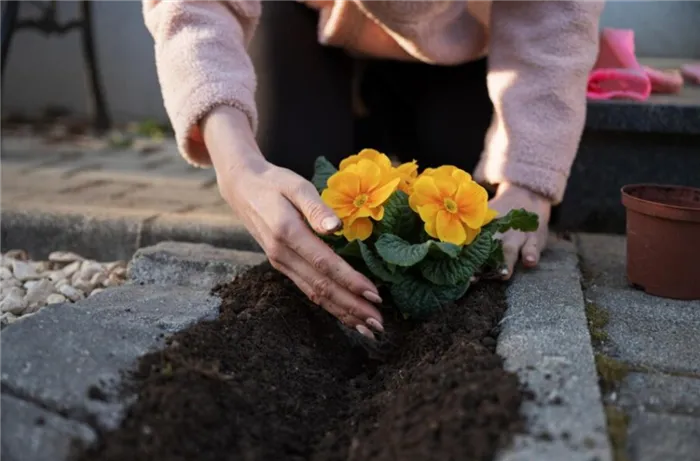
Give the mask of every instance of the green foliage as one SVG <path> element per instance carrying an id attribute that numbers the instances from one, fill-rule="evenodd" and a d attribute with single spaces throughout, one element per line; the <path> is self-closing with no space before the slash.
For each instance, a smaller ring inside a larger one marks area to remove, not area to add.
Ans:
<path id="1" fill-rule="evenodd" d="M 384 203 L 384 216 L 382 220 L 377 223 L 376 230 L 381 234 L 391 234 L 405 238 L 409 238 L 415 231 L 419 218 L 411 209 L 408 203 L 408 195 L 402 191 L 398 190 Z"/>
<path id="2" fill-rule="evenodd" d="M 468 290 L 471 278 L 487 269 L 499 269 L 504 263 L 502 242 L 494 238 L 495 233 L 515 229 L 526 232 L 535 231 L 538 227 L 538 215 L 522 210 L 515 210 L 485 226 L 471 244 L 462 246 L 436 241 L 426 234 L 423 223 L 415 212 L 409 206 L 407 193 L 396 190 L 384 204 L 384 218 L 374 225 L 373 234 L 364 241 L 356 240 L 348 243 L 343 236 L 320 236 L 326 243 L 354 267 L 381 285 L 386 285 L 391 295 L 392 304 L 406 317 L 423 318 L 462 297 Z M 338 171 L 325 157 L 319 157 L 315 163 L 315 172 L 312 181 L 320 194 L 327 186 L 328 178 Z"/>
<path id="3" fill-rule="evenodd" d="M 503 217 L 497 218 L 483 228 L 492 233 L 498 232 L 502 233 L 512 229 L 525 232 L 533 232 L 537 230 L 539 224 L 537 214 L 521 209 L 512 210 Z"/>
<path id="4" fill-rule="evenodd" d="M 420 318 L 424 318 L 433 312 L 448 304 L 457 300 L 465 294 L 469 287 L 468 283 L 454 286 L 444 287 L 434 285 L 422 279 L 408 275 L 404 275 L 398 282 L 391 285 L 390 290 L 393 301 L 398 309 L 405 317 Z"/>
<path id="5" fill-rule="evenodd" d="M 316 159 L 315 164 L 315 169 L 314 174 L 311 181 L 314 185 L 320 194 L 327 187 L 327 182 L 330 177 L 338 171 L 325 157 L 321 156 Z"/>
<path id="6" fill-rule="evenodd" d="M 481 268 L 488 259 L 491 253 L 493 239 L 491 234 L 487 232 L 481 232 L 474 241 L 469 245 L 464 247 L 458 258 L 448 258 L 427 260 L 419 266 L 421 273 L 425 279 L 434 284 L 439 285 L 453 285 L 466 284 Z"/>

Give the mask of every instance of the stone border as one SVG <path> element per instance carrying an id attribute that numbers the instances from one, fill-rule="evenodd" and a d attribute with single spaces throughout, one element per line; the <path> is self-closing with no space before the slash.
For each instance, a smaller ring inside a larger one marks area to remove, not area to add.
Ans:
<path id="1" fill-rule="evenodd" d="M 576 248 L 571 242 L 552 238 L 538 269 L 534 271 L 518 270 L 508 289 L 508 309 L 502 323 L 502 330 L 499 336 L 497 351 L 505 360 L 505 368 L 517 373 L 519 378 L 534 395 L 533 400 L 525 402 L 522 409 L 528 421 L 528 434 L 516 437 L 514 446 L 500 454 L 499 461 L 531 460 L 546 461 L 611 461 L 611 451 L 587 322 Z"/>
<path id="2" fill-rule="evenodd" d="M 18 248 L 28 251 L 33 260 L 45 259 L 49 253 L 58 249 L 75 252 L 87 258 L 99 261 L 129 260 L 139 248 L 156 244 L 162 241 L 177 241 L 209 244 L 221 248 L 259 252 L 260 248 L 240 222 L 231 216 L 224 217 L 210 214 L 180 215 L 173 213 L 155 214 L 147 211 L 116 208 L 107 209 L 77 205 L 52 205 L 51 207 L 20 209 L 11 206 L 3 207 L 0 219 L 2 252 Z"/>

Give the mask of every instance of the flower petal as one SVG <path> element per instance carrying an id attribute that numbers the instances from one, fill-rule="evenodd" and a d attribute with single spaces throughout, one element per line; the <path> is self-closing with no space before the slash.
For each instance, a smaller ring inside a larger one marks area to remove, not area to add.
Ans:
<path id="1" fill-rule="evenodd" d="M 359 218 L 348 224 L 343 226 L 343 233 L 348 241 L 352 241 L 357 239 L 362 240 L 366 240 L 372 233 L 373 225 L 370 219 L 366 218 Z"/>
<path id="2" fill-rule="evenodd" d="M 421 177 L 413 184 L 414 194 L 419 194 L 422 198 L 422 203 L 418 203 L 418 206 L 431 202 L 437 204 L 442 204 L 443 198 L 438 188 L 435 183 L 434 178 L 430 176 Z"/>
<path id="3" fill-rule="evenodd" d="M 493 221 L 499 214 L 499 212 L 495 210 L 488 208 L 487 209 L 486 213 L 482 226 L 485 226 Z"/>
<path id="4" fill-rule="evenodd" d="M 360 178 L 360 189 L 362 193 L 367 193 L 375 188 L 379 185 L 381 178 L 381 171 L 379 166 L 370 160 L 362 159 L 356 164 L 356 169 L 357 173 Z"/>
<path id="5" fill-rule="evenodd" d="M 436 228 L 436 220 L 431 220 L 433 221 L 425 222 L 424 228 L 427 234 L 431 237 L 437 240 L 438 236 Z"/>
<path id="6" fill-rule="evenodd" d="M 467 226 L 464 226 L 466 234 L 466 238 L 464 244 L 467 245 L 471 244 L 476 238 L 479 234 L 480 233 L 480 229 L 473 229 Z"/>
<path id="7" fill-rule="evenodd" d="M 434 182 L 436 186 L 439 190 L 442 197 L 453 197 L 457 190 L 459 183 L 455 179 L 450 176 L 434 176 Z"/>
<path id="8" fill-rule="evenodd" d="M 385 210 L 383 206 L 379 206 L 371 209 L 371 217 L 376 221 L 380 221 L 383 219 Z"/>
<path id="9" fill-rule="evenodd" d="M 419 207 L 418 211 L 421 219 L 426 223 L 430 221 L 435 221 L 437 213 L 443 208 L 435 204 L 430 203 Z"/>
<path id="10" fill-rule="evenodd" d="M 350 198 L 350 200 L 354 200 L 360 193 L 360 177 L 352 172 L 350 171 L 339 171 L 332 175 L 327 181 L 328 188 L 332 189 Z"/>
<path id="11" fill-rule="evenodd" d="M 488 195 L 485 189 L 473 181 L 470 181 L 461 183 L 457 191 L 455 198 L 459 208 L 459 218 L 468 226 L 472 228 L 477 229 L 481 227 L 487 212 L 488 206 Z"/>
<path id="12" fill-rule="evenodd" d="M 436 228 L 439 239 L 444 242 L 448 242 L 457 245 L 462 245 L 466 239 L 466 232 L 463 225 L 455 215 L 444 210 L 438 211 L 436 222 Z"/>
<path id="13" fill-rule="evenodd" d="M 395 191 L 400 181 L 400 178 L 396 178 L 383 185 L 373 190 L 368 194 L 369 198 L 366 204 L 371 207 L 376 207 L 382 205 Z"/>
<path id="14" fill-rule="evenodd" d="M 381 153 L 374 149 L 363 149 L 357 154 L 360 159 L 367 159 L 377 164 L 380 168 L 384 170 L 388 170 L 392 168 L 391 161 L 387 155 Z"/>
<path id="15" fill-rule="evenodd" d="M 345 207 L 353 204 L 352 198 L 346 195 L 341 193 L 334 189 L 327 188 L 322 191 L 321 197 L 325 204 L 334 209 L 339 208 Z"/>

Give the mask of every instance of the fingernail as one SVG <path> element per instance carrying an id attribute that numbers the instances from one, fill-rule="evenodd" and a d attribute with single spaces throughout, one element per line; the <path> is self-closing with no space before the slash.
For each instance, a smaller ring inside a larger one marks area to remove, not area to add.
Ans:
<path id="1" fill-rule="evenodd" d="M 529 263 L 534 263 L 536 262 L 536 258 L 532 255 L 528 255 L 525 257 L 525 261 Z"/>
<path id="2" fill-rule="evenodd" d="M 373 318 L 367 318 L 366 323 L 371 327 L 377 331 L 382 332 L 384 332 L 384 329 L 381 323 L 377 320 Z"/>
<path id="3" fill-rule="evenodd" d="M 504 268 L 500 270 L 500 275 L 504 276 L 504 277 L 508 275 L 509 274 L 509 270 L 506 268 Z"/>
<path id="4" fill-rule="evenodd" d="M 375 337 L 373 333 L 368 328 L 363 325 L 357 325 L 356 328 L 357 331 L 364 336 L 370 339 L 375 340 Z"/>
<path id="5" fill-rule="evenodd" d="M 381 297 L 377 294 L 371 291 L 368 290 L 363 292 L 363 297 L 371 302 L 381 304 L 383 301 Z"/>
<path id="6" fill-rule="evenodd" d="M 478 280 L 477 277 L 473 276 L 470 279 L 470 283 L 474 283 Z"/>
<path id="7" fill-rule="evenodd" d="M 340 229 L 342 225 L 342 222 L 336 217 L 328 217 L 324 218 L 321 224 L 322 224 L 323 229 L 330 232 L 332 231 L 336 231 Z"/>

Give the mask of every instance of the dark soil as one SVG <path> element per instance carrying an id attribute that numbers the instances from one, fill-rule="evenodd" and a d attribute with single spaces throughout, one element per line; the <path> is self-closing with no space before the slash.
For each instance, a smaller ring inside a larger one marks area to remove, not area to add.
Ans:
<path id="1" fill-rule="evenodd" d="M 495 354 L 496 327 L 505 310 L 504 284 L 484 281 L 471 289 L 465 299 L 419 324 L 385 314 L 386 333 L 377 348 L 368 347 L 360 336 L 342 328 L 329 314 L 309 304 L 291 283 L 265 265 L 216 290 L 223 299 L 219 320 L 197 324 L 173 337 L 165 350 L 144 357 L 134 378 L 138 398 L 119 430 L 102 435 L 99 444 L 77 458 L 81 461 L 96 460 L 132 461 L 209 460 L 281 461 L 288 460 L 330 461 L 493 460 L 497 451 L 524 427 L 519 408 L 524 396 L 516 376 L 503 370 L 501 358 Z"/>

